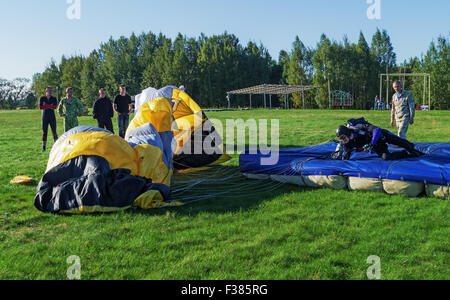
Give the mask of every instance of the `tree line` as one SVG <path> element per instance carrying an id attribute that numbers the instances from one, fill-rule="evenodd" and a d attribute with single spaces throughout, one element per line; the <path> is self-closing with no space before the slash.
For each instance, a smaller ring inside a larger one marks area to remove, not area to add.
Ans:
<path id="1" fill-rule="evenodd" d="M 19 78 L 12 80 L 7 80 L 0 77 L 0 109 L 15 109 L 18 107 L 24 107 L 31 108 L 35 107 L 36 102 L 36 98 L 32 93 L 30 89 L 30 80 L 26 78 Z"/>
<path id="2" fill-rule="evenodd" d="M 432 42 L 428 51 L 421 58 L 415 57 L 397 66 L 397 58 L 389 35 L 386 30 L 378 29 L 372 37 L 370 45 L 361 31 L 358 43 L 353 43 L 345 36 L 342 41 L 331 40 L 324 33 L 314 48 L 306 47 L 299 37 L 295 38 L 290 51 L 283 50 L 279 53 L 278 60 L 273 59 L 264 45 L 251 42 L 243 45 L 236 36 L 227 32 L 209 37 L 203 34 L 197 38 L 190 38 L 180 34 L 173 40 L 161 34 L 145 33 L 117 39 L 110 38 L 87 56 L 76 55 L 69 57 L 63 56 L 60 62 L 52 60 L 43 72 L 33 75 L 31 89 L 38 97 L 42 96 L 47 86 L 61 87 L 60 91 L 70 86 L 89 108 L 98 97 L 98 88 L 105 87 L 110 98 L 118 93 L 118 85 L 123 84 L 127 85 L 129 94 L 136 95 L 143 89 L 150 87 L 160 88 L 168 85 L 185 86 L 192 97 L 203 107 L 223 107 L 227 105 L 226 92 L 259 84 L 315 85 L 321 87 L 320 100 L 318 92 L 309 92 L 290 95 L 294 107 L 319 108 L 319 105 L 327 109 L 329 92 L 333 90 L 342 90 L 353 94 L 355 109 L 371 109 L 374 97 L 379 94 L 380 86 L 379 74 L 389 72 L 426 72 L 432 75 L 432 107 L 438 109 L 449 109 L 449 37 L 439 37 L 437 42 Z M 408 78 L 405 83 L 405 88 L 410 89 L 418 96 L 422 96 L 423 80 Z M 249 102 L 247 96 L 232 96 L 232 106 L 247 106 Z M 283 106 L 284 100 L 277 101 L 275 96 L 274 105 Z M 389 85 L 397 78 L 390 78 Z M 390 96 L 393 91 L 389 86 Z"/>

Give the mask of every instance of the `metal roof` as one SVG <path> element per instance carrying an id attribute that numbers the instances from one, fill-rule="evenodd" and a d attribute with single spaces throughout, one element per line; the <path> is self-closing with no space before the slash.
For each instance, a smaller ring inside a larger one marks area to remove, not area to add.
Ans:
<path id="1" fill-rule="evenodd" d="M 321 88 L 317 86 L 296 86 L 286 85 L 264 84 L 256 86 L 227 92 L 227 94 L 263 94 L 261 95 L 268 94 L 288 94 L 300 92 L 315 89 Z"/>

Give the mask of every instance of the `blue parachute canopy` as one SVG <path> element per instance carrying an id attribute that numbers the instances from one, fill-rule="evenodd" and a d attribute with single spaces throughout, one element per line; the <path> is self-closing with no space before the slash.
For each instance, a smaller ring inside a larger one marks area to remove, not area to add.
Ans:
<path id="1" fill-rule="evenodd" d="M 384 179 L 432 184 L 446 186 L 450 186 L 450 143 L 416 143 L 416 149 L 427 154 L 421 157 L 404 159 L 392 161 L 384 161 L 375 154 L 370 154 L 365 152 L 353 153 L 350 160 L 344 161 L 331 159 L 331 155 L 336 149 L 336 143 L 331 143 L 316 146 L 279 151 L 279 161 L 274 165 L 261 165 L 261 158 L 273 157 L 274 153 L 269 154 L 255 153 L 245 153 L 240 156 L 240 169 L 243 174 L 264 175 L 301 176 L 339 176 Z M 390 148 L 391 152 L 402 150 Z"/>

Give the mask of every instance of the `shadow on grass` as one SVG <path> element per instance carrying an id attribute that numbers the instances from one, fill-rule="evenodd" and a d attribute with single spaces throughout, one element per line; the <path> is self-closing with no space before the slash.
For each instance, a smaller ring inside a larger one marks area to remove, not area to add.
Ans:
<path id="1" fill-rule="evenodd" d="M 181 201 L 185 205 L 178 207 L 148 210 L 136 209 L 127 210 L 125 213 L 147 215 L 165 215 L 168 211 L 183 215 L 196 215 L 204 212 L 221 214 L 226 213 L 231 213 L 250 210 L 262 204 L 263 202 L 268 201 L 281 195 L 304 190 L 313 190 L 313 188 L 305 187 L 301 187 L 289 184 L 278 183 L 269 179 L 265 180 L 260 180 L 248 179 L 240 173 L 239 167 L 233 166 L 215 166 L 205 170 L 174 175 L 172 187 L 171 201 Z"/>

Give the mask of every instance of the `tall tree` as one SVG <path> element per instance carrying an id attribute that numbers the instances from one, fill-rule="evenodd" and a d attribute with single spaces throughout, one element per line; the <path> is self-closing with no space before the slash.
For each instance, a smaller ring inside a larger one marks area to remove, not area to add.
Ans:
<path id="1" fill-rule="evenodd" d="M 37 98 L 44 96 L 46 87 L 50 86 L 57 90 L 56 91 L 55 96 L 59 96 L 60 92 L 59 90 L 61 85 L 61 73 L 59 68 L 55 61 L 52 59 L 50 63 L 46 68 L 43 73 L 38 73 L 33 76 L 32 89 L 35 93 Z"/>
<path id="2" fill-rule="evenodd" d="M 314 85 L 319 86 L 322 92 L 321 97 L 322 107 L 328 107 L 329 105 L 328 101 L 329 97 L 329 92 L 331 89 L 331 77 L 330 79 L 331 71 L 331 59 L 332 51 L 331 47 L 332 45 L 330 41 L 324 33 L 322 35 L 315 51 L 312 59 L 314 66 L 315 70 L 314 77 Z"/>
<path id="3" fill-rule="evenodd" d="M 66 88 L 71 87 L 73 88 L 74 95 L 77 97 L 82 97 L 82 86 L 81 81 L 82 81 L 81 77 L 84 64 L 84 58 L 81 56 L 73 56 L 69 58 L 66 58 L 63 56 L 59 67 L 61 75 L 60 82 L 61 87 L 62 91 L 61 92 L 64 96 Z"/>
<path id="4" fill-rule="evenodd" d="M 375 96 L 374 93 L 377 93 L 374 87 L 377 80 L 377 75 L 374 71 L 374 61 L 371 55 L 369 46 L 362 32 L 360 32 L 359 40 L 356 49 L 356 53 L 357 61 L 353 64 L 352 73 L 355 75 L 353 79 L 357 85 L 358 91 L 359 96 L 357 100 L 358 108 L 365 109 L 369 109 L 371 106 L 371 95 Z"/>
<path id="5" fill-rule="evenodd" d="M 102 63 L 99 53 L 95 49 L 84 61 L 83 68 L 81 74 L 81 83 L 82 95 L 81 93 L 83 103 L 88 107 L 92 107 L 93 103 L 99 96 L 98 92 L 100 88 L 105 88 L 106 84 L 106 80 L 103 72 Z M 109 95 L 110 99 L 113 95 Z"/>
<path id="6" fill-rule="evenodd" d="M 138 38 L 133 33 L 130 38 L 121 37 L 116 41 L 111 38 L 107 43 L 102 44 L 99 51 L 104 60 L 103 68 L 106 81 L 106 87 L 108 94 L 113 95 L 118 93 L 118 88 L 121 83 L 127 85 L 127 92 L 131 94 L 137 94 L 140 90 L 140 83 L 142 74 L 142 70 L 139 69 L 138 59 L 140 43 Z"/>
<path id="7" fill-rule="evenodd" d="M 178 86 L 183 85 L 190 90 L 194 87 L 195 81 L 193 77 L 195 73 L 195 63 L 197 59 L 196 55 L 190 51 L 193 45 L 188 43 L 187 38 L 179 34 L 174 42 L 173 59 L 172 65 L 168 66 L 169 70 L 169 81 L 174 85 Z"/>
<path id="8" fill-rule="evenodd" d="M 378 27 L 376 32 L 373 36 L 372 41 L 371 52 L 374 57 L 378 65 L 378 72 L 385 72 L 396 65 L 396 55 L 392 44 L 389 36 L 386 30 L 381 31 Z"/>
<path id="9" fill-rule="evenodd" d="M 157 43 L 157 47 L 154 52 L 151 63 L 149 64 L 143 72 L 142 87 L 148 87 L 161 88 L 167 85 L 173 85 L 176 83 L 172 83 L 171 72 L 171 68 L 173 60 L 173 56 L 172 41 L 160 33 L 156 42 Z"/>
<path id="10" fill-rule="evenodd" d="M 429 49 L 424 57 L 422 62 L 424 71 L 431 74 L 432 98 L 432 107 L 439 109 L 450 109 L 450 43 L 450 36 L 446 37 L 440 36 L 436 42 L 432 42 Z"/>
<path id="11" fill-rule="evenodd" d="M 312 58 L 313 56 L 313 51 L 305 46 L 297 35 L 293 45 L 293 49 L 290 55 L 286 80 L 288 85 L 306 85 L 312 82 L 313 66 Z M 303 102 L 307 103 L 312 101 L 307 101 L 305 98 L 311 94 L 300 93 L 292 94 L 292 101 L 294 102 L 294 106 L 299 107 L 303 107 Z"/>
<path id="12" fill-rule="evenodd" d="M 386 30 L 381 31 L 378 27 L 376 33 L 373 35 L 371 49 L 371 53 L 375 61 L 376 68 L 375 69 L 376 73 L 381 74 L 389 72 L 395 67 L 396 63 L 396 56 L 395 52 L 389 36 Z M 389 101 L 390 95 L 388 92 L 386 101 Z M 393 82 L 386 82 L 389 87 Z M 392 89 L 388 89 L 388 91 L 392 92 Z M 381 94 L 379 98 L 383 98 Z"/>
<path id="13" fill-rule="evenodd" d="M 201 39 L 201 47 L 198 58 L 200 91 L 201 97 L 200 102 L 206 106 L 217 107 L 226 105 L 225 96 L 227 91 L 239 88 L 240 76 L 241 71 L 239 67 L 243 50 L 237 37 L 226 33 L 220 35 L 216 35 L 210 38 Z"/>

